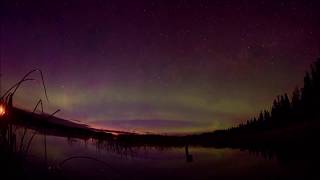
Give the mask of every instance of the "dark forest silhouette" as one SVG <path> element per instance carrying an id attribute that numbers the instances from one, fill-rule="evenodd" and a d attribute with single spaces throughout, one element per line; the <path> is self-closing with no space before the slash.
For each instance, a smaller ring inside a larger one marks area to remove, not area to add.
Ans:
<path id="1" fill-rule="evenodd" d="M 318 58 L 316 62 L 311 65 L 311 71 L 306 73 L 304 80 L 304 84 L 302 88 L 295 88 L 290 98 L 287 93 L 277 96 L 273 103 L 271 110 L 264 110 L 260 112 L 258 116 L 248 120 L 246 123 L 239 124 L 238 126 L 230 128 L 224 131 L 232 132 L 249 131 L 258 131 L 271 129 L 285 127 L 293 123 L 302 122 L 309 122 L 317 120 L 320 118 L 320 58 Z"/>

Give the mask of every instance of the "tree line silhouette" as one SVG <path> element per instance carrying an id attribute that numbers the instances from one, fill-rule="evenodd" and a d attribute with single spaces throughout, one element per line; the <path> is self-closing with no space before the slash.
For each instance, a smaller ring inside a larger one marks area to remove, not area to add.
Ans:
<path id="1" fill-rule="evenodd" d="M 311 65 L 311 70 L 307 71 L 304 77 L 304 83 L 302 88 L 295 88 L 290 99 L 287 93 L 278 96 L 274 99 L 273 104 L 271 110 L 264 110 L 259 113 L 257 117 L 254 117 L 239 125 L 222 131 L 234 132 L 253 131 L 271 129 L 279 127 L 286 127 L 286 126 L 296 122 L 308 122 L 313 121 L 320 118 L 320 57 Z"/>

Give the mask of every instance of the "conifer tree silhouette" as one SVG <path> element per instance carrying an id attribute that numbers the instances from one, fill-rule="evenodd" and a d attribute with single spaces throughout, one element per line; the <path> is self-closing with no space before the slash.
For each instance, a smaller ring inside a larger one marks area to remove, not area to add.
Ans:
<path id="1" fill-rule="evenodd" d="M 245 124 L 241 124 L 236 127 L 228 129 L 231 131 L 236 131 L 248 129 L 251 131 L 253 130 L 257 130 L 275 128 L 285 126 L 291 123 L 316 120 L 320 118 L 320 58 L 319 58 L 311 65 L 310 72 L 306 72 L 304 79 L 303 87 L 301 88 L 296 87 L 294 90 L 290 99 L 287 93 L 277 96 L 274 100 L 270 112 L 267 110 L 262 111 L 258 114 L 258 118 L 254 117 L 246 122 Z"/>

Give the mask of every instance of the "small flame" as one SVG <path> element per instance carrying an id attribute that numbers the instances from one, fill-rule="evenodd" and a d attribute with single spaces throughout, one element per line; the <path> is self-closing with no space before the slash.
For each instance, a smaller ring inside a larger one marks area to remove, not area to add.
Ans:
<path id="1" fill-rule="evenodd" d="M 4 105 L 0 104 L 0 117 L 5 115 L 6 112 L 5 107 Z"/>

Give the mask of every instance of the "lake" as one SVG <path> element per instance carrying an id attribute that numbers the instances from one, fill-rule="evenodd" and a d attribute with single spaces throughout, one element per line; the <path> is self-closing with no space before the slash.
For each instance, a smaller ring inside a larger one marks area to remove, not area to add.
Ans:
<path id="1" fill-rule="evenodd" d="M 231 179 L 235 178 L 256 179 L 270 179 L 290 177 L 299 177 L 304 176 L 303 172 L 297 171 L 293 171 L 292 167 L 288 166 L 275 157 L 262 156 L 261 154 L 238 149 L 189 146 L 186 150 L 186 147 L 155 147 L 143 146 L 135 147 L 123 145 L 119 145 L 105 141 L 101 141 L 90 139 L 85 140 L 77 139 L 72 139 L 64 137 L 50 136 L 36 135 L 33 140 L 26 162 L 31 164 L 28 176 L 33 176 L 33 173 L 37 172 L 37 167 L 43 168 L 47 164 L 49 173 L 61 177 L 73 179 L 142 179 L 175 179 L 179 178 L 186 179 Z M 44 144 L 46 142 L 46 150 Z"/>

